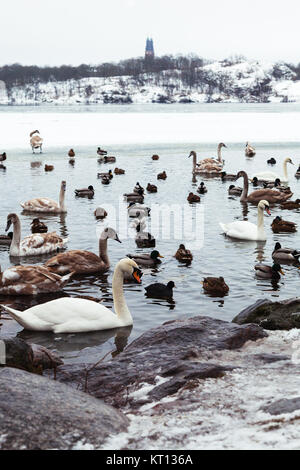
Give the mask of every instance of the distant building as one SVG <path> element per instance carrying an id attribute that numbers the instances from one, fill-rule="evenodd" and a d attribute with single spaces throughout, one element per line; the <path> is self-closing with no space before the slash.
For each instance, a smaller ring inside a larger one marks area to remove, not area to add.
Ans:
<path id="1" fill-rule="evenodd" d="M 145 55 L 145 61 L 152 61 L 154 58 L 154 52 L 153 39 L 151 38 L 147 38 L 146 42 Z"/>

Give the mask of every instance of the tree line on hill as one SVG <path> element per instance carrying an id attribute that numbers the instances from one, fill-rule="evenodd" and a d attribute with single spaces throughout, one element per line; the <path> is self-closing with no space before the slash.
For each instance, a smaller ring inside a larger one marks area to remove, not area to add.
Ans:
<path id="1" fill-rule="evenodd" d="M 145 73 L 157 73 L 166 70 L 172 70 L 176 69 L 190 71 L 192 72 L 196 67 L 202 67 L 204 62 L 202 58 L 193 55 L 187 56 L 178 56 L 167 55 L 160 57 L 156 57 L 151 60 L 147 61 L 142 57 L 123 60 L 117 63 L 103 63 L 99 65 L 94 65 L 82 64 L 78 66 L 64 65 L 53 67 L 47 66 L 41 67 L 33 65 L 31 66 L 25 66 L 17 63 L 0 67 L 0 79 L 6 83 L 7 88 L 14 86 L 23 86 L 27 84 L 42 83 L 46 83 L 50 81 L 63 81 L 73 79 L 78 79 L 92 77 L 103 77 L 124 76 L 128 75 L 135 76 Z"/>

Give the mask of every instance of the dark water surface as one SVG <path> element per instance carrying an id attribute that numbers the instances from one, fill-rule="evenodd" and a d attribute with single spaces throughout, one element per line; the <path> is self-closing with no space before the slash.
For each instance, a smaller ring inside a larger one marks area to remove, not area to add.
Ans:
<path id="1" fill-rule="evenodd" d="M 95 362 L 110 351 L 121 350 L 124 346 L 145 331 L 166 321 L 198 315 L 207 315 L 229 321 L 244 308 L 260 298 L 283 299 L 295 296 L 299 292 L 300 272 L 293 266 L 284 266 L 285 274 L 276 287 L 268 281 L 256 280 L 253 267 L 259 261 L 272 263 L 271 254 L 277 240 L 284 246 L 300 248 L 299 234 L 273 234 L 270 225 L 274 217 L 280 214 L 287 220 L 299 222 L 299 211 L 281 211 L 279 206 L 271 208 L 272 217 L 264 219 L 268 239 L 266 243 L 232 241 L 221 234 L 219 221 L 227 222 L 245 218 L 256 223 L 257 207 L 250 205 L 242 206 L 238 198 L 228 197 L 227 190 L 231 183 L 223 183 L 218 179 L 207 179 L 205 183 L 208 191 L 201 199 L 204 224 L 204 246 L 200 248 L 182 239 L 157 239 L 156 247 L 164 257 L 162 264 L 155 270 L 145 270 L 141 285 L 125 284 L 125 296 L 134 320 L 133 328 L 74 335 L 61 335 L 26 332 L 13 320 L 1 320 L 0 334 L 12 336 L 17 335 L 56 350 L 61 354 L 66 362 Z M 111 206 L 116 208 L 118 230 L 119 218 L 127 219 L 126 204 L 122 197 L 124 192 L 131 192 L 137 180 L 145 187 L 149 181 L 159 186 L 156 194 L 145 194 L 145 204 L 160 203 L 185 205 L 188 192 L 195 191 L 203 178 L 197 177 L 197 183 L 192 183 L 192 160 L 187 158 L 191 149 L 198 150 L 197 143 L 186 145 L 171 144 L 112 146 L 108 150 L 118 158 L 116 164 L 98 164 L 95 146 L 76 148 L 76 161 L 74 166 L 69 165 L 65 150 L 45 147 L 45 154 L 33 156 L 28 148 L 7 151 L 6 171 L 0 170 L 1 203 L 0 208 L 0 233 L 4 233 L 7 214 L 14 211 L 21 215 L 22 237 L 30 234 L 30 226 L 33 216 L 21 214 L 20 202 L 39 196 L 46 196 L 58 201 L 60 183 L 63 179 L 67 181 L 66 202 L 68 212 L 65 216 L 41 215 L 40 219 L 48 225 L 48 231 L 54 231 L 69 238 L 68 249 L 86 249 L 98 253 L 98 236 L 106 225 L 115 226 Z M 267 170 L 282 174 L 282 161 L 289 156 L 295 161 L 295 167 L 289 166 L 290 185 L 294 193 L 293 199 L 299 197 L 300 184 L 294 175 L 300 160 L 300 147 L 296 144 L 257 144 L 257 154 L 252 160 L 244 157 L 244 142 L 232 144 L 226 141 L 228 148 L 224 150 L 225 168 L 228 173 L 244 169 L 250 175 L 254 172 Z M 127 254 L 137 251 L 150 252 L 151 249 L 137 249 L 134 239 L 125 237 L 119 232 L 122 244 L 109 240 L 107 249 L 112 266 L 107 273 L 73 279 L 65 288 L 65 296 L 88 295 L 103 299 L 104 306 L 112 307 L 112 274 L 116 262 Z M 222 299 L 209 297 L 202 289 L 201 281 L 206 275 L 224 277 L 230 288 L 229 294 Z M 175 281 L 174 302 L 146 298 L 143 288 L 153 282 L 168 282 Z M 7 247 L 0 247 L 0 263 L 2 270 L 13 264 L 40 264 L 53 255 L 10 260 Z M 27 298 L 23 297 L 9 298 L 1 296 L 0 301 L 22 309 L 56 297 Z M 191 247 L 194 257 L 192 264 L 188 266 L 178 263 L 173 256 L 182 241 Z M 110 185 L 102 185 L 97 176 L 97 171 L 108 171 L 116 166 L 125 169 L 126 175 L 115 175 Z M 94 185 L 95 195 L 93 199 L 75 198 L 74 189 Z M 198 159 L 216 155 L 215 145 L 201 144 Z M 95 220 L 93 212 L 98 205 L 108 209 L 110 216 L 103 222 Z M 164 181 L 157 181 L 156 175 L 165 169 L 169 177 Z M 191 220 L 196 216 L 195 208 L 189 206 L 186 211 Z M 266 159 L 276 157 L 277 165 L 273 167 L 266 165 Z M 44 163 L 55 165 L 54 172 L 44 172 Z M 44 162 L 40 168 L 31 168 L 30 162 L 38 160 Z M 160 155 L 159 161 L 152 161 L 151 156 L 154 152 Z M 237 184 L 242 185 L 242 179 Z"/>

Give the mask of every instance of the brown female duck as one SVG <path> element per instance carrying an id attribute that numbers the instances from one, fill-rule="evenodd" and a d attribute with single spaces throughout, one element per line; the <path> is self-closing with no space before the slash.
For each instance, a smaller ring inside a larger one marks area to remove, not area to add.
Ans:
<path id="1" fill-rule="evenodd" d="M 296 224 L 293 222 L 283 220 L 280 216 L 277 216 L 273 221 L 271 225 L 272 230 L 274 233 L 287 232 L 291 232 L 293 233 L 297 231 Z"/>
<path id="2" fill-rule="evenodd" d="M 225 295 L 229 292 L 229 288 L 225 281 L 223 277 L 218 277 L 220 278 L 214 277 L 205 277 L 202 283 L 203 285 L 203 289 L 208 293 L 212 295 L 220 296 L 224 296 Z"/>

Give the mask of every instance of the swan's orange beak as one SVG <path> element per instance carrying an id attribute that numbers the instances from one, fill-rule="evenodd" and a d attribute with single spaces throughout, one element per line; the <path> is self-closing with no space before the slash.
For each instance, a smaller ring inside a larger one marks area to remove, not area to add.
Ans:
<path id="1" fill-rule="evenodd" d="M 140 284 L 141 282 L 142 272 L 138 269 L 134 269 L 133 274 L 132 274 L 135 280 Z"/>
<path id="2" fill-rule="evenodd" d="M 267 207 L 266 206 L 266 211 L 269 216 L 271 216 L 271 213 L 269 208 Z"/>

